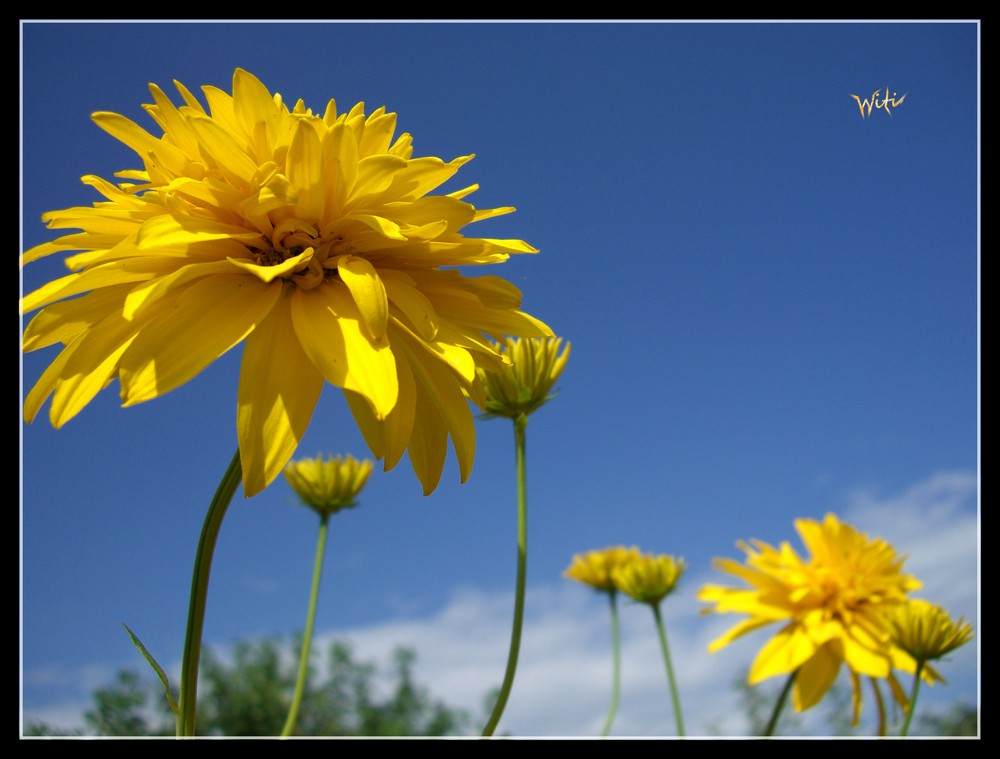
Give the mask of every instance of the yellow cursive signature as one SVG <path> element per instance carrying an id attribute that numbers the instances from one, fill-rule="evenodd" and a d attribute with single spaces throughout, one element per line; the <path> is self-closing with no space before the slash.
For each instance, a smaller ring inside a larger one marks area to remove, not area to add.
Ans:
<path id="1" fill-rule="evenodd" d="M 873 109 L 884 109 L 891 117 L 892 113 L 891 108 L 897 107 L 904 101 L 906 94 L 897 98 L 895 91 L 890 98 L 888 87 L 886 87 L 884 96 L 880 101 L 881 90 L 874 91 L 871 97 L 863 100 L 857 95 L 849 95 L 856 100 L 863 119 L 870 117 Z"/>

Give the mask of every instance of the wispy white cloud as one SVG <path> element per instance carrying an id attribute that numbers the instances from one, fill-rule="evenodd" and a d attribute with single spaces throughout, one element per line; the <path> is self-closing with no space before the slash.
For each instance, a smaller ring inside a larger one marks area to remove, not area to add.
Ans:
<path id="1" fill-rule="evenodd" d="M 974 506 L 978 485 L 975 474 L 970 472 L 941 472 L 900 493 L 882 497 L 870 490 L 858 490 L 851 494 L 845 518 L 871 534 L 886 537 L 900 552 L 908 555 L 906 566 L 924 585 L 917 595 L 945 606 L 954 614 L 975 620 L 978 600 L 979 521 Z"/>
<path id="2" fill-rule="evenodd" d="M 595 736 L 600 730 L 609 703 L 611 670 L 609 617 L 605 598 L 573 582 L 530 587 L 517 677 L 498 732 L 521 736 Z M 434 615 L 348 629 L 329 630 L 315 639 L 321 651 L 334 639 L 350 641 L 357 659 L 386 663 L 393 649 L 402 645 L 418 652 L 413 675 L 436 698 L 467 711 L 478 722 L 484 715 L 483 701 L 490 689 L 500 686 L 509 645 L 513 593 L 488 593 L 475 588 L 456 588 L 447 604 Z M 953 613 L 975 620 L 978 585 L 978 521 L 975 508 L 976 478 L 970 472 L 941 473 L 900 493 L 881 496 L 868 490 L 852 493 L 841 517 L 869 534 L 882 536 L 908 555 L 907 569 L 926 583 L 921 595 L 946 606 Z M 715 654 L 707 654 L 707 643 L 734 623 L 732 619 L 701 615 L 694 595 L 701 584 L 720 579 L 707 573 L 686 575 L 678 593 L 665 601 L 663 609 L 689 735 L 742 735 L 748 729 L 732 684 L 741 677 L 767 633 L 749 637 Z M 671 736 L 676 731 L 659 643 L 648 607 L 622 603 L 622 695 L 613 736 Z M 940 667 L 950 684 L 923 691 L 921 704 L 978 702 L 978 639 Z M 78 693 L 95 688 L 94 677 L 108 672 L 90 668 L 68 673 L 38 670 L 24 674 L 36 684 L 46 678 L 80 678 Z M 72 708 L 66 705 L 31 712 L 30 717 L 68 726 Z M 798 541 L 790 524 L 788 540 Z"/>
<path id="3" fill-rule="evenodd" d="M 610 691 L 610 637 L 605 597 L 590 595 L 582 587 L 569 583 L 556 586 L 536 586 L 529 590 L 521 656 L 514 688 L 500 728 L 516 735 L 597 735 L 604 720 Z M 871 535 L 884 537 L 908 557 L 906 569 L 925 582 L 920 594 L 975 622 L 978 593 L 978 520 L 975 508 L 976 477 L 968 472 L 940 473 L 902 492 L 882 497 L 870 491 L 853 492 L 841 517 Z M 472 588 L 457 590 L 448 605 L 433 618 L 337 632 L 335 636 L 347 635 L 360 655 L 382 659 L 394 645 L 408 645 L 418 650 L 417 676 L 448 702 L 478 708 L 488 688 L 500 684 L 508 644 L 512 597 L 485 594 Z M 709 656 L 706 644 L 734 623 L 732 619 L 700 616 L 694 593 L 702 584 L 720 579 L 706 574 L 685 576 L 682 592 L 664 602 L 664 612 L 689 735 L 742 735 L 748 727 L 731 684 L 742 676 L 763 639 L 748 639 Z M 621 611 L 623 652 L 622 695 L 614 735 L 674 735 L 674 723 L 659 644 L 648 608 L 623 604 Z M 976 640 L 941 666 L 950 684 L 923 691 L 922 704 L 978 702 L 978 646 Z M 789 541 L 798 541 L 789 524 Z"/>

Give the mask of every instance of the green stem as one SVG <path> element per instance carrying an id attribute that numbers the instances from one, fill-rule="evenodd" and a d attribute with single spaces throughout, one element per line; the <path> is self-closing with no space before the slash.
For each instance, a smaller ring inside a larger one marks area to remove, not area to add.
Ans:
<path id="1" fill-rule="evenodd" d="M 527 511 L 525 442 L 525 430 L 528 420 L 527 415 L 521 414 L 514 421 L 518 495 L 518 545 L 515 605 L 509 654 L 504 679 L 491 715 L 482 732 L 483 737 L 492 736 L 503 713 L 512 686 L 517 665 L 523 619 L 526 573 Z"/>
<path id="2" fill-rule="evenodd" d="M 620 693 L 620 681 L 621 655 L 619 621 L 617 606 L 617 591 L 613 588 L 608 592 L 610 607 L 613 656 L 613 673 L 611 701 L 605 723 L 601 732 L 601 737 L 608 736 L 615 717 L 618 705 Z"/>
<path id="3" fill-rule="evenodd" d="M 672 699 L 678 737 L 684 737 L 685 733 L 678 690 L 669 652 L 665 628 L 658 604 L 651 604 L 653 611 L 659 635 L 662 650 L 665 662 Z"/>
<path id="4" fill-rule="evenodd" d="M 914 683 L 905 718 L 901 733 L 901 737 L 907 737 L 914 712 L 917 699 L 919 693 L 920 683 L 924 662 L 918 660 L 914 678 Z"/>
<path id="5" fill-rule="evenodd" d="M 313 577 L 305 630 L 300 655 L 299 669 L 294 694 L 287 719 L 281 734 L 284 738 L 291 735 L 296 722 L 303 695 L 308 669 L 308 661 L 311 649 L 311 641 L 314 625 L 325 546 L 328 529 L 329 513 L 322 513 L 320 519 L 320 527 L 318 535 Z"/>
<path id="6" fill-rule="evenodd" d="M 209 578 L 215 546 L 221 525 L 231 500 L 242 479 L 242 468 L 238 448 L 219 485 L 207 512 L 198 544 L 193 573 L 181 673 L 179 706 L 177 720 L 177 736 L 182 737 L 193 736 L 195 732 L 197 692 L 201 645 Z"/>
<path id="7" fill-rule="evenodd" d="M 789 676 L 779 696 L 769 721 L 762 735 L 765 737 L 772 737 L 778 721 L 778 720 L 786 702 L 796 676 L 798 670 L 794 670 Z"/>

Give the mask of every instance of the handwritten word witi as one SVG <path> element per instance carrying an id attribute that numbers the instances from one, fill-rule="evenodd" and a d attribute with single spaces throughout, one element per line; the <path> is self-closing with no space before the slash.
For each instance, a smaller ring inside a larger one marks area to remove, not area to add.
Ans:
<path id="1" fill-rule="evenodd" d="M 867 98 L 862 101 L 860 97 L 852 94 L 851 97 L 857 101 L 862 118 L 870 118 L 873 109 L 884 109 L 891 117 L 892 113 L 891 108 L 897 107 L 904 101 L 906 94 L 897 99 L 895 91 L 890 98 L 888 87 L 886 87 L 884 96 L 880 101 L 881 90 L 874 91 L 871 98 Z"/>

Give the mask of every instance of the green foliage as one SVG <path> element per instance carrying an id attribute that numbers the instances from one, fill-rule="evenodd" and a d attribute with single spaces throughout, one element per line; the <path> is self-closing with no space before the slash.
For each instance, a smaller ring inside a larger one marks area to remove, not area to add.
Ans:
<path id="1" fill-rule="evenodd" d="M 172 716 L 157 715 L 154 706 L 164 699 L 162 690 L 152 688 L 135 671 L 120 671 L 114 685 L 95 691 L 93 695 L 94 707 L 83 714 L 86 725 L 97 735 L 130 737 L 143 736 L 169 735 L 174 732 Z"/>
<path id="2" fill-rule="evenodd" d="M 919 731 L 915 731 L 922 735 L 933 736 L 979 736 L 979 712 L 975 707 L 967 704 L 957 704 L 948 711 L 941 714 L 929 714 L 918 717 Z"/>
<path id="3" fill-rule="evenodd" d="M 812 736 L 842 736 L 869 737 L 875 735 L 876 729 L 874 714 L 862 713 L 862 724 L 856 727 L 851 724 L 852 708 L 850 688 L 839 682 L 833 685 L 821 703 L 805 713 L 797 713 L 788 704 L 782 712 L 775 735 L 787 737 Z M 748 685 L 745 678 L 739 678 L 731 685 L 738 694 L 741 711 L 746 718 L 748 735 L 760 736 L 771 715 L 783 683 L 778 678 L 753 686 Z M 917 728 L 911 731 L 911 735 L 934 736 L 963 736 L 978 735 L 978 710 L 972 706 L 958 704 L 944 711 L 921 714 L 921 707 L 918 702 Z M 887 710 L 888 736 L 898 735 L 903 717 L 902 711 L 889 696 L 884 701 Z M 711 735 L 725 735 L 725 731 L 718 726 L 708 729 Z M 869 712 L 875 712 L 874 703 L 868 703 Z"/>
<path id="4" fill-rule="evenodd" d="M 380 673 L 374 664 L 356 661 L 349 646 L 334 641 L 323 659 L 324 677 L 318 679 L 315 667 L 311 668 L 294 735 L 307 736 L 434 736 L 459 734 L 468 730 L 469 718 L 464 712 L 447 707 L 414 682 L 412 671 L 416 656 L 412 649 L 396 648 L 388 674 L 388 685 L 379 687 Z M 228 662 L 210 649 L 204 649 L 199 698 L 198 735 L 215 736 L 278 736 L 283 728 L 293 694 L 298 658 L 297 646 L 284 646 L 279 638 L 237 643 Z M 84 716 L 91 735 L 130 737 L 174 735 L 175 724 L 160 683 L 141 678 L 134 670 L 120 671 L 115 684 L 92 693 L 94 705 Z M 25 735 L 50 736 L 69 734 L 45 724 L 28 724 Z"/>

